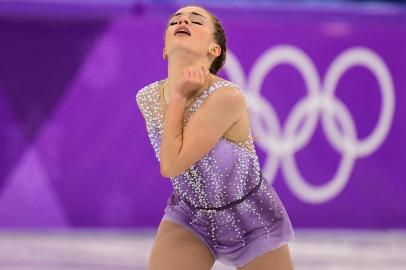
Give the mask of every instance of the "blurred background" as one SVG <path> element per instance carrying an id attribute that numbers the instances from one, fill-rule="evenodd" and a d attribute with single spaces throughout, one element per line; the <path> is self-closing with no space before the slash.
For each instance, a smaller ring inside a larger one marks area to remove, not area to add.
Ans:
<path id="1" fill-rule="evenodd" d="M 277 190 L 291 218 L 298 239 L 290 244 L 296 269 L 406 269 L 404 250 L 406 246 L 406 143 L 406 1 L 271 1 L 267 0 L 213 1 L 52 0 L 10 1 L 0 0 L 0 269 L 145 269 L 156 231 L 172 188 L 169 180 L 160 176 L 159 165 L 145 129 L 145 122 L 136 104 L 135 95 L 145 85 L 166 77 L 167 63 L 162 60 L 163 34 L 169 16 L 185 4 L 199 4 L 213 12 L 221 20 L 227 36 L 227 62 L 219 75 L 238 84 L 246 96 L 254 135 L 259 137 L 256 146 L 263 174 Z M 216 262 L 213 269 L 233 269 Z"/>

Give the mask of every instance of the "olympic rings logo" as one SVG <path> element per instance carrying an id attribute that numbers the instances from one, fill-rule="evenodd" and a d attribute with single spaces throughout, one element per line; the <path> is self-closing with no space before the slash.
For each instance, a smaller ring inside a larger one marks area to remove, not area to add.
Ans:
<path id="1" fill-rule="evenodd" d="M 229 51 L 224 69 L 230 80 L 239 85 L 244 91 L 245 98 L 250 109 L 251 125 L 256 134 L 264 140 L 258 140 L 258 144 L 268 155 L 263 171 L 269 182 L 273 182 L 280 163 L 285 179 L 291 191 L 300 199 L 309 203 L 323 203 L 337 196 L 344 188 L 349 178 L 356 159 L 370 155 L 384 142 L 392 123 L 395 105 L 394 88 L 390 72 L 382 59 L 373 51 L 365 47 L 355 47 L 345 50 L 336 57 L 328 68 L 325 78 L 322 82 L 312 61 L 303 51 L 296 47 L 288 45 L 280 45 L 271 48 L 264 52 L 254 64 L 247 81 L 242 68 L 237 58 Z M 336 86 L 342 75 L 350 68 L 357 65 L 362 66 L 370 70 L 376 78 L 379 85 L 382 103 L 378 121 L 370 135 L 361 140 L 357 138 L 355 123 L 348 109 L 335 95 Z M 307 95 L 296 104 L 290 113 L 282 130 L 274 107 L 260 95 L 261 86 L 266 76 L 272 69 L 281 64 L 288 64 L 297 69 L 303 78 L 307 89 Z M 338 169 L 333 177 L 325 184 L 316 186 L 308 183 L 299 172 L 294 157 L 294 153 L 305 147 L 314 133 L 318 123 L 319 118 L 328 141 L 334 149 L 342 154 Z M 335 118 L 341 126 L 341 130 L 336 126 Z"/>

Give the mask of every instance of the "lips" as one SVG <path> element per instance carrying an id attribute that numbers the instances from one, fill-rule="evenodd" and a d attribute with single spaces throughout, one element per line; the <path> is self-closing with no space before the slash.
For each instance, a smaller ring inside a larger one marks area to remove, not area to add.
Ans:
<path id="1" fill-rule="evenodd" d="M 176 28 L 174 34 L 175 35 L 179 34 L 181 33 L 186 34 L 190 36 L 191 34 L 189 29 L 185 26 L 180 26 Z"/>

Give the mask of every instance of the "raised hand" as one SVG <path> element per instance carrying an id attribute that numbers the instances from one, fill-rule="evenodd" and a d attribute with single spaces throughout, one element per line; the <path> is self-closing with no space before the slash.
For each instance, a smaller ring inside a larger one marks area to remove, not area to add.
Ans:
<path id="1" fill-rule="evenodd" d="M 197 67 L 199 66 L 190 66 L 182 70 L 180 78 L 176 80 L 174 84 L 174 88 L 172 94 L 181 96 L 187 99 L 191 99 L 199 89 L 201 89 L 205 84 L 207 80 L 209 74 L 209 70 L 203 66 Z"/>

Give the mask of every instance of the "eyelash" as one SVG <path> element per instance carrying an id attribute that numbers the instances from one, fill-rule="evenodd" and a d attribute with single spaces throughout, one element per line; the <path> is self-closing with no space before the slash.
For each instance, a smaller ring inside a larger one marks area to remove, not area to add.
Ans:
<path id="1" fill-rule="evenodd" d="M 191 22 L 197 24 L 199 25 L 202 25 L 202 23 L 194 21 Z M 169 24 L 172 25 L 170 26 L 177 24 L 177 22 L 173 22 Z"/>

